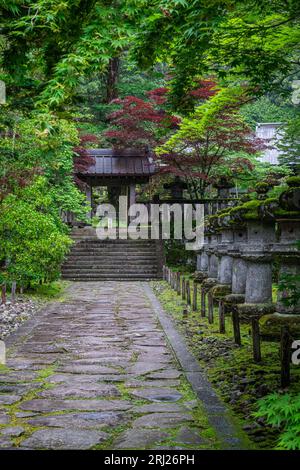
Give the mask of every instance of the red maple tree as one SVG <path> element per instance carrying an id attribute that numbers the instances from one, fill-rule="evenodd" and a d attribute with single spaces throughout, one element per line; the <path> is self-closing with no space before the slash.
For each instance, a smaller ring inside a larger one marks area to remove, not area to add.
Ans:
<path id="1" fill-rule="evenodd" d="M 191 89 L 189 93 L 188 94 L 195 99 L 203 101 L 208 99 L 212 96 L 214 96 L 217 92 L 217 82 L 212 79 L 204 79 L 200 80 L 201 79 L 197 80 L 197 85 Z"/>
<path id="2" fill-rule="evenodd" d="M 167 88 L 161 87 L 147 93 L 150 102 L 134 96 L 127 96 L 123 99 L 119 99 L 112 101 L 116 104 L 120 105 L 120 109 L 111 113 L 108 117 L 112 127 L 103 134 L 110 140 L 114 147 L 119 148 L 133 147 L 138 148 L 153 147 L 159 144 L 164 136 L 172 129 L 176 128 L 180 120 L 178 117 L 168 114 L 162 106 L 166 103 Z"/>

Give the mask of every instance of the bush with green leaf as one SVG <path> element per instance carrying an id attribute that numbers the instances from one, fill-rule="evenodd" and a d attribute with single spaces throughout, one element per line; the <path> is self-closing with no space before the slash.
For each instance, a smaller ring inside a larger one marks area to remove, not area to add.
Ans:
<path id="1" fill-rule="evenodd" d="M 280 435 L 277 448 L 285 450 L 300 450 L 300 394 L 295 395 L 274 393 L 265 397 L 258 402 L 259 409 L 255 414 L 256 417 L 261 417 L 265 418 L 268 424 L 280 430 Z"/>
<path id="2" fill-rule="evenodd" d="M 0 260 L 0 274 L 2 282 L 14 280 L 26 284 L 30 282 L 51 281 L 59 277 L 61 263 L 68 252 L 72 242 L 68 235 L 66 226 L 61 222 L 58 211 L 54 203 L 51 192 L 47 192 L 47 182 L 45 178 L 39 177 L 33 185 L 23 189 L 17 194 L 11 194 L 5 198 L 0 206 L 0 243 L 1 247 Z"/>

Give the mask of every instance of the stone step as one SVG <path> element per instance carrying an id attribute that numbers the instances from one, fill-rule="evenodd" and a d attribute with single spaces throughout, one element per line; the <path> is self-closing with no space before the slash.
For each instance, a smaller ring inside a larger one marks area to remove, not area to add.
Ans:
<path id="1" fill-rule="evenodd" d="M 76 258 L 80 258 L 84 256 L 86 257 L 90 256 L 92 258 L 99 257 L 99 259 L 105 257 L 109 258 L 113 257 L 116 259 L 152 259 L 156 259 L 157 255 L 156 252 L 150 251 L 152 252 L 141 253 L 121 251 L 115 252 L 117 251 L 102 251 L 96 252 L 84 251 L 80 252 L 72 250 L 69 256 Z"/>
<path id="2" fill-rule="evenodd" d="M 99 269 L 103 268 L 114 269 L 115 267 L 119 269 L 123 269 L 125 270 L 131 268 L 131 269 L 138 268 L 150 268 L 157 267 L 157 263 L 152 262 L 148 263 L 99 263 L 95 262 L 89 263 L 81 263 L 69 262 L 67 261 L 63 266 L 63 268 L 67 266 L 76 266 L 79 268 L 85 269 L 89 269 L 94 266 L 99 268 Z"/>
<path id="3" fill-rule="evenodd" d="M 81 243 L 76 245 L 75 245 L 71 248 L 74 250 L 99 250 L 120 251 L 134 251 L 138 252 L 143 251 L 155 251 L 157 246 L 153 245 L 141 245 L 137 247 L 133 245 L 105 245 L 93 244 L 95 245 L 90 244 L 84 245 Z"/>
<path id="4" fill-rule="evenodd" d="M 95 249 L 99 249 L 120 250 L 155 250 L 157 244 L 153 243 L 142 243 L 138 244 L 132 243 L 115 243 L 117 244 L 111 243 L 93 243 L 89 242 L 85 243 L 81 242 L 80 243 L 76 243 L 73 247 L 75 249 L 84 249 L 89 248 L 95 250 Z"/>
<path id="5" fill-rule="evenodd" d="M 80 249 L 73 248 L 72 253 L 80 254 L 83 253 L 93 253 L 91 254 L 99 253 L 112 254 L 117 253 L 115 254 L 142 255 L 147 255 L 152 254 L 157 252 L 151 248 L 148 249 L 136 250 L 132 248 L 128 249 L 119 249 L 114 250 L 106 248 L 85 248 L 87 249 L 81 248 Z"/>
<path id="6" fill-rule="evenodd" d="M 102 260 L 108 259 L 106 260 L 124 261 L 128 260 L 129 261 L 133 261 L 154 260 L 158 259 L 156 253 L 137 254 L 135 253 L 106 253 L 107 252 L 99 253 L 77 253 L 71 252 L 68 259 L 74 259 L 83 260 L 81 259 L 89 260 L 93 260 L 97 259 Z"/>
<path id="7" fill-rule="evenodd" d="M 121 266 L 123 265 L 103 264 L 97 264 L 95 263 L 91 264 L 69 263 L 65 263 L 63 266 L 62 270 L 69 269 L 107 269 L 114 270 L 116 266 Z M 141 265 L 133 264 L 127 265 L 121 268 L 125 271 L 128 270 L 149 269 L 157 269 L 157 264 L 153 263 L 149 263 L 147 264 Z"/>
<path id="8" fill-rule="evenodd" d="M 113 258 L 105 258 L 95 259 L 97 258 L 90 259 L 80 258 L 82 259 L 74 258 L 69 258 L 64 264 L 64 266 L 69 265 L 92 266 L 92 265 L 101 266 L 116 266 L 120 265 L 133 266 L 156 266 L 157 264 L 156 259 L 131 260 L 125 259 L 127 260 L 116 260 Z"/>
<path id="9" fill-rule="evenodd" d="M 103 270 L 99 269 L 85 269 L 87 270 L 79 269 L 63 269 L 62 272 L 63 275 L 106 275 L 115 274 L 124 276 L 129 275 L 150 275 L 154 274 L 154 275 L 158 274 L 158 270 L 157 269 L 147 270 L 120 270 L 114 269 L 116 270 L 106 269 Z"/>
<path id="10" fill-rule="evenodd" d="M 141 255 L 155 254 L 158 252 L 157 251 L 154 247 L 136 249 L 132 248 L 125 248 L 117 247 L 119 248 L 101 247 L 85 247 L 87 248 L 81 247 L 72 247 L 71 250 L 72 253 L 89 253 L 87 252 L 96 253 L 112 253 L 121 254 L 138 255 L 143 254 Z"/>
<path id="11" fill-rule="evenodd" d="M 115 275 L 110 274 L 108 275 L 86 275 L 80 274 L 78 275 L 64 275 L 63 274 L 62 279 L 75 281 L 106 281 L 110 280 L 127 281 L 136 281 L 145 280 L 160 279 L 163 277 L 160 275 L 135 275 L 137 274 L 129 275 L 123 275 L 121 276 L 117 274 Z"/>
<path id="12" fill-rule="evenodd" d="M 110 239 L 111 240 L 101 240 L 98 238 L 95 239 L 93 237 L 92 239 L 82 240 L 82 242 L 78 242 L 83 244 L 100 245 L 138 245 L 136 246 L 143 245 L 156 245 L 155 240 L 151 240 L 147 239 L 146 240 L 140 239 L 135 240 L 133 239 L 127 239 L 121 240 L 123 239 L 118 238 L 114 240 Z"/>
<path id="13" fill-rule="evenodd" d="M 120 239 L 116 238 L 118 239 L 86 239 L 81 241 L 83 242 L 79 242 L 77 243 L 86 244 L 96 244 L 115 245 L 132 245 L 139 246 L 147 244 L 145 245 L 155 245 L 156 241 L 155 240 L 143 239 Z"/>
<path id="14" fill-rule="evenodd" d="M 149 240 L 101 240 L 97 239 L 93 240 L 83 240 L 73 245 L 69 256 L 62 268 L 62 274 L 64 279 L 83 280 L 128 279 L 132 280 L 139 279 L 156 279 L 162 277 L 161 266 L 161 254 L 155 241 Z"/>

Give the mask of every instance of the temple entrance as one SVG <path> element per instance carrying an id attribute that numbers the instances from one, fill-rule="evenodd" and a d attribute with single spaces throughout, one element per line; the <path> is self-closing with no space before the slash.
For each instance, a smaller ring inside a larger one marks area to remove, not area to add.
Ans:
<path id="1" fill-rule="evenodd" d="M 95 160 L 94 164 L 86 171 L 77 175 L 82 181 L 86 183 L 86 196 L 91 208 L 88 215 L 91 220 L 96 214 L 98 205 L 102 203 L 107 203 L 112 204 L 115 208 L 118 217 L 119 214 L 119 197 L 124 195 L 127 199 L 127 206 L 129 207 L 136 202 L 137 186 L 147 184 L 151 176 L 155 174 L 155 167 L 150 154 L 135 150 L 116 151 L 109 149 L 92 149 L 88 152 Z"/>

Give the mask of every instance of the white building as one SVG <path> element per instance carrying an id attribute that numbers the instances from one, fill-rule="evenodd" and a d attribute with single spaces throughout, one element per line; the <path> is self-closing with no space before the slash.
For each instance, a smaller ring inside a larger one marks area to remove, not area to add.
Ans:
<path id="1" fill-rule="evenodd" d="M 278 157 L 281 153 L 275 144 L 282 139 L 282 132 L 280 129 L 283 123 L 258 123 L 256 127 L 256 133 L 255 131 L 256 136 L 264 141 L 268 147 L 268 148 L 263 151 L 263 155 L 259 159 L 263 162 L 269 163 L 274 165 L 279 164 Z"/>

